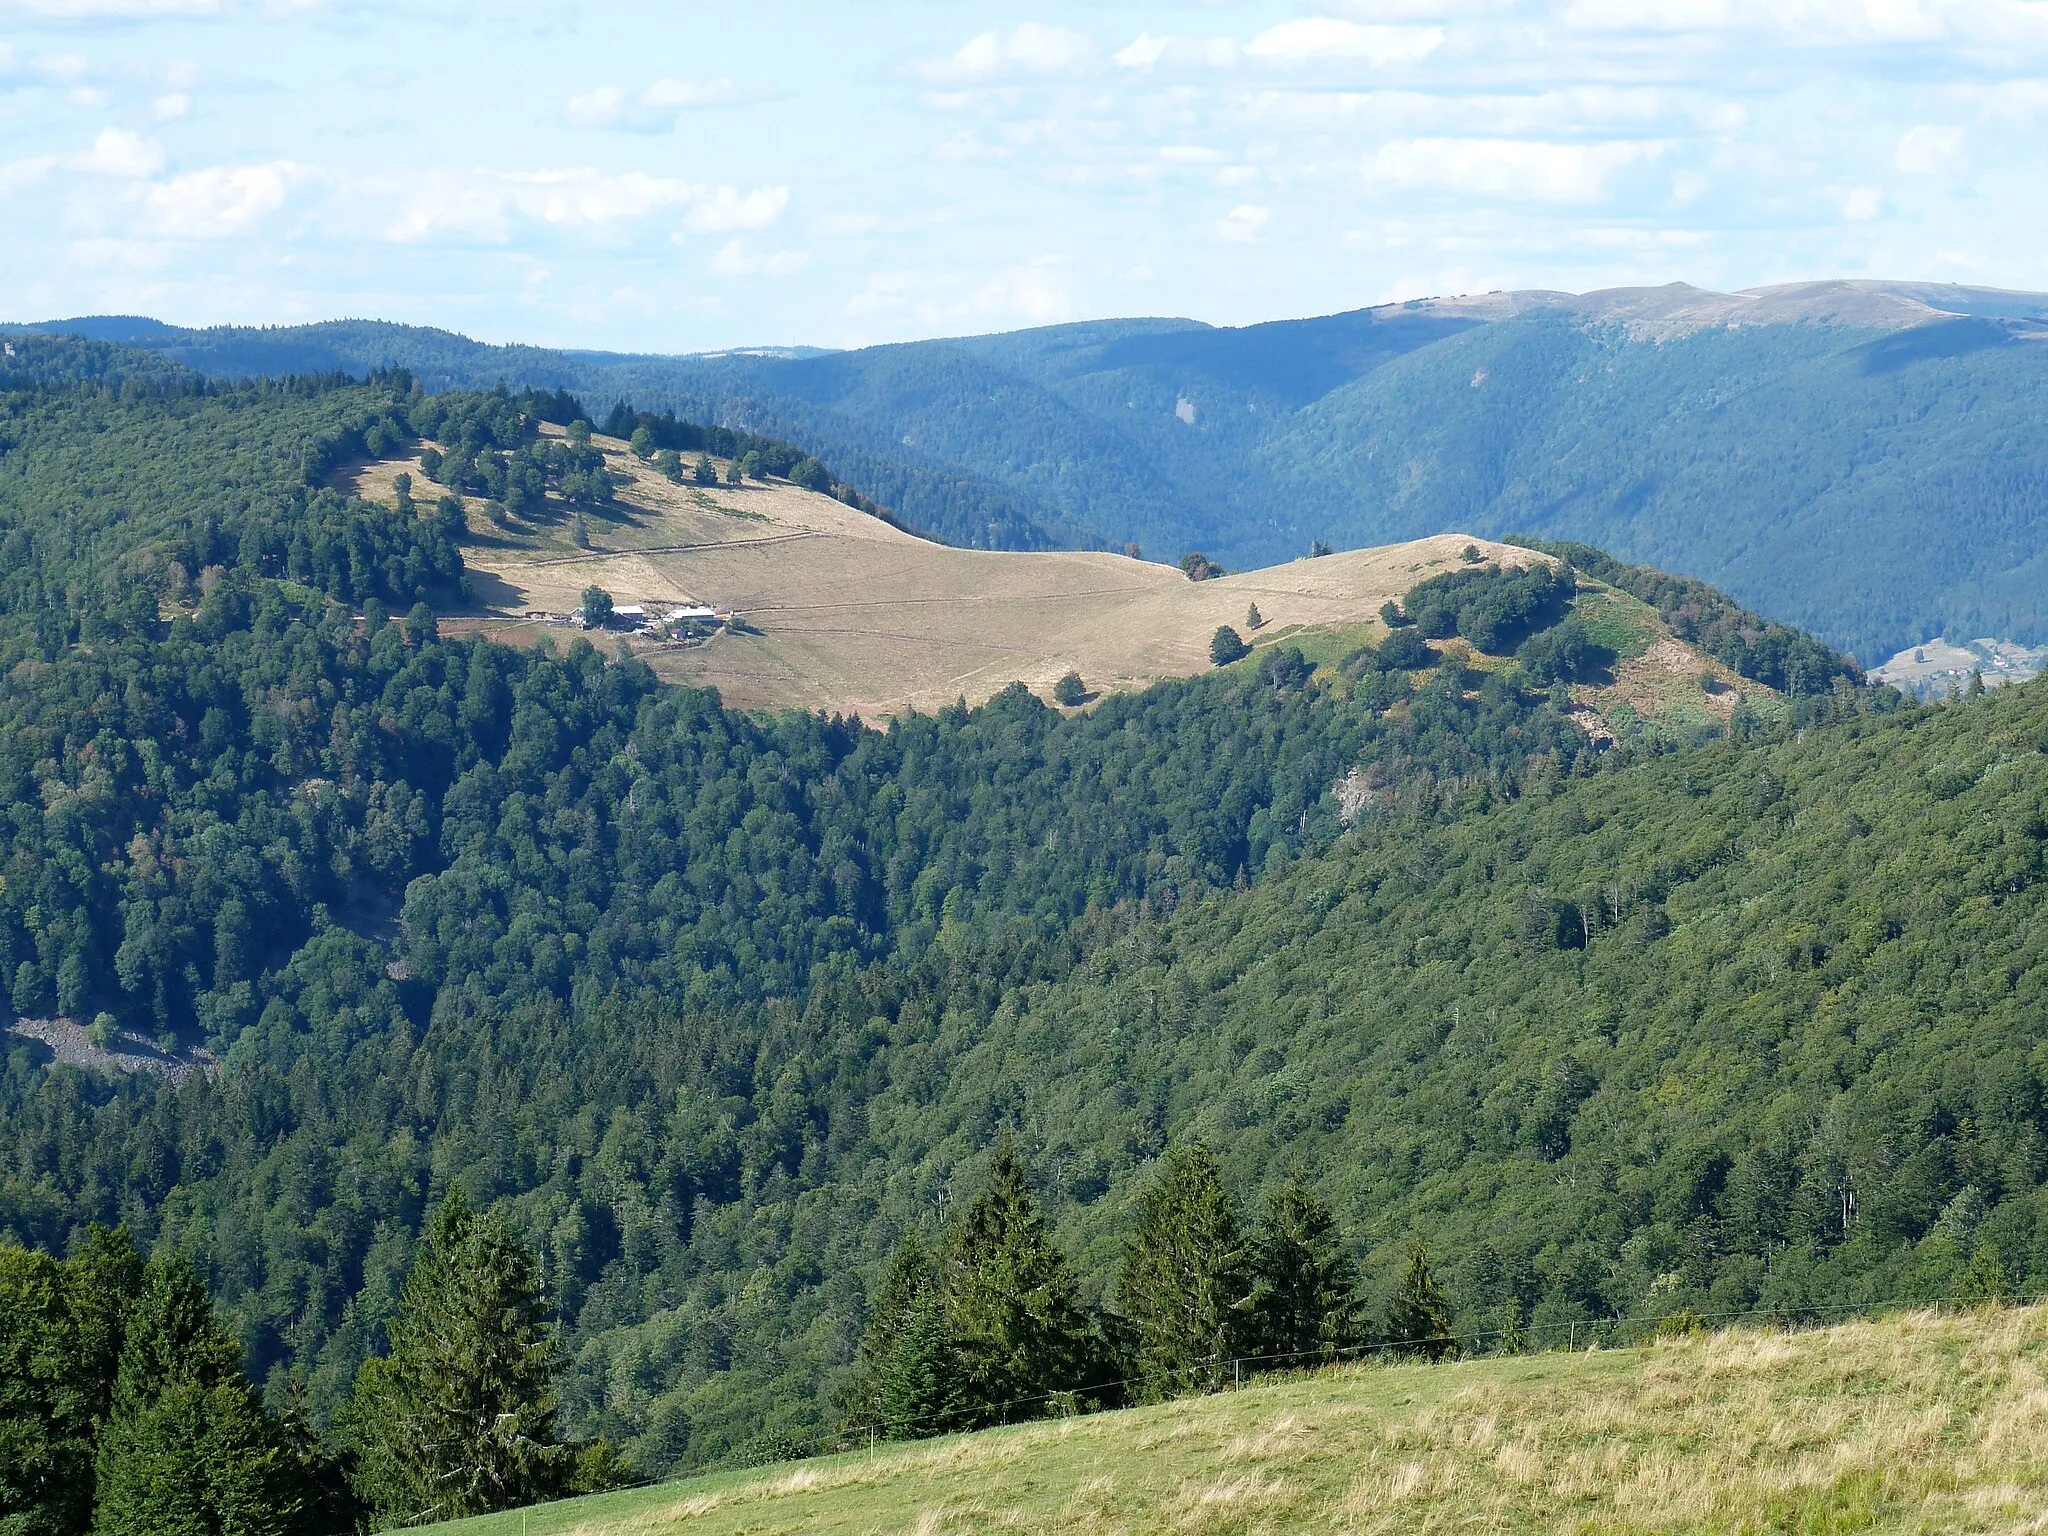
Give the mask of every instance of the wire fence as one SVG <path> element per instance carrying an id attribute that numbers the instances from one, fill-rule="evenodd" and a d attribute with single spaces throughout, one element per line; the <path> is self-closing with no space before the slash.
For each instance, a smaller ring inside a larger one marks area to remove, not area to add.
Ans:
<path id="1" fill-rule="evenodd" d="M 1381 1341 L 1298 1351 L 1204 1357 L 1173 1371 L 1132 1375 L 1076 1388 L 1018 1397 L 983 1407 L 982 1416 L 994 1415 L 983 1427 L 1083 1416 L 1163 1386 L 1155 1400 L 1208 1395 L 1267 1380 L 1289 1370 L 1316 1370 L 1377 1360 L 1450 1360 L 1638 1347 L 1655 1339 L 1746 1325 L 1812 1331 L 1846 1320 L 1910 1312 L 2029 1307 L 2048 1303 L 2048 1292 L 1997 1297 L 1891 1298 L 1852 1303 L 1779 1305 L 1709 1312 L 1682 1310 L 1660 1316 L 1591 1318 L 1544 1324 L 1518 1324 L 1418 1339 Z M 911 1442 L 963 1427 L 948 1416 L 846 1426 L 810 1437 L 777 1437 L 670 1477 L 640 1479 L 605 1491 L 629 1491 L 678 1483 L 716 1472 L 748 1469 Z M 430 1509 L 403 1522 L 407 1527 L 435 1523 L 436 1513 Z M 549 1500 L 526 1509 L 545 1509 Z"/>

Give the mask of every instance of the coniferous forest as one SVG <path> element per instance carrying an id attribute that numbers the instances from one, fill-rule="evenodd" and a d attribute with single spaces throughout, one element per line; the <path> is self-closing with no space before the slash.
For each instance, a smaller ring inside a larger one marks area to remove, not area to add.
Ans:
<path id="1" fill-rule="evenodd" d="M 2041 1290 L 2048 1278 L 2048 696 L 2040 683 L 1916 708 L 1798 633 L 1756 621 L 1710 590 L 1564 548 L 1578 570 L 1630 589 L 1743 673 L 1791 692 L 1782 725 L 1744 715 L 1701 745 L 1592 751 L 1561 690 L 1585 657 L 1557 638 L 1561 582 L 1474 577 L 1409 594 L 1414 653 L 1317 668 L 1284 647 L 1067 716 L 1016 686 L 981 706 L 891 722 L 740 714 L 586 644 L 526 651 L 442 635 L 435 611 L 462 594 L 461 523 L 436 505 L 372 507 L 326 488 L 334 466 L 430 435 L 443 480 L 566 500 L 609 491 L 537 424 L 576 413 L 567 396 L 423 393 L 405 374 L 220 383 L 99 343 L 19 337 L 0 388 L 0 988 L 17 1020 L 64 1018 L 152 1041 L 177 1074 L 64 1068 L 19 1033 L 0 1041 L 0 1527 L 25 1531 L 331 1531 L 484 1509 L 869 1433 L 907 1436 L 1212 1387 L 1225 1369 L 1291 1367 L 1381 1347 L 1430 1356 L 1672 1317 Z M 1522 663 L 1470 672 L 1426 641 L 1483 626 Z"/>

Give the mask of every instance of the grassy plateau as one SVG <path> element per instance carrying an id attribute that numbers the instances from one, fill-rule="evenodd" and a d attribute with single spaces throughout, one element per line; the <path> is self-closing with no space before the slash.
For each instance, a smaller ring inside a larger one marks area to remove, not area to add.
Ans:
<path id="1" fill-rule="evenodd" d="M 1546 1353 L 1445 1364 L 1362 1364 L 1263 1382 L 1242 1391 L 1075 1419 L 1025 1425 L 629 1490 L 437 1527 L 448 1536 L 766 1536 L 770 1533 L 1055 1533 L 1470 1532 L 2033 1532 L 2048 1530 L 2048 1307 L 1916 1312 L 1807 1332 L 1733 1330 L 1588 1353 Z"/>

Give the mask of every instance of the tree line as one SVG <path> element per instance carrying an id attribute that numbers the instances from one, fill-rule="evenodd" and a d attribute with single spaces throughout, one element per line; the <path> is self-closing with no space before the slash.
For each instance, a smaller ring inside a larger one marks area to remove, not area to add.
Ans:
<path id="1" fill-rule="evenodd" d="M 1378 1331 L 1365 1319 L 1356 1270 L 1330 1212 L 1300 1169 L 1266 1198 L 1256 1223 L 1248 1226 L 1211 1150 L 1198 1140 L 1169 1149 L 1142 1197 L 1108 1307 L 1090 1307 L 1082 1298 L 1078 1272 L 1051 1236 L 1019 1150 L 1007 1136 L 996 1146 L 984 1187 L 931 1247 L 914 1226 L 897 1243 L 874 1301 L 857 1356 L 835 1391 L 844 1430 L 904 1439 L 1215 1389 L 1250 1372 L 1301 1369 L 1342 1359 L 1369 1345 L 1434 1359 L 1456 1353 L 1447 1303 L 1421 1244 L 1414 1246 L 1408 1274 Z"/>

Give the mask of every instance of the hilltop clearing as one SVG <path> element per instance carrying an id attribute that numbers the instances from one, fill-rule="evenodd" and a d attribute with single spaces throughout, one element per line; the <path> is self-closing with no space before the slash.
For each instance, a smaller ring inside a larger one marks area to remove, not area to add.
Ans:
<path id="1" fill-rule="evenodd" d="M 2031 1308 L 1939 1316 L 1922 1312 L 1794 1335 L 1737 1331 L 1586 1354 L 1544 1354 L 1452 1364 L 1341 1368 L 1202 1399 L 904 1445 L 594 1497 L 431 1528 L 451 1536 L 717 1536 L 772 1532 L 830 1536 L 901 1530 L 936 1536 L 996 1531 L 1084 1536 L 1156 1531 L 1192 1533 L 1319 1531 L 1398 1533 L 1472 1529 L 1570 1533 L 1841 1531 L 1948 1533 L 2035 1531 L 2048 1490 L 2048 1312 Z"/>
<path id="2" fill-rule="evenodd" d="M 581 548 L 566 509 L 547 503 L 528 519 L 491 521 L 480 498 L 467 497 L 466 570 L 482 611 L 453 623 L 516 644 L 563 632 L 589 586 L 603 587 L 616 603 L 659 613 L 690 604 L 745 621 L 679 645 L 634 635 L 626 643 L 666 681 L 716 688 L 734 708 L 805 708 L 875 718 L 986 700 L 1014 681 L 1045 697 L 1069 669 L 1096 695 L 1207 671 L 1218 626 L 1236 627 L 1257 649 L 1286 644 L 1327 665 L 1386 637 L 1380 608 L 1428 578 L 1484 560 L 1510 568 L 1555 561 L 1549 554 L 1452 533 L 1192 582 L 1177 567 L 1100 552 L 990 552 L 940 545 L 788 481 L 726 483 L 731 461 L 715 460 L 718 483 L 674 482 L 615 438 L 592 436 L 618 486 L 613 504 L 584 516 Z M 1605 588 L 1585 600 L 1619 666 L 1581 701 L 1604 718 L 1668 717 L 1680 729 L 1728 718 L 1743 688 L 1761 702 L 1772 692 L 1673 638 L 1650 608 Z M 379 503 L 396 501 L 396 476 L 411 474 L 416 496 L 428 490 L 418 452 L 343 472 L 337 487 Z"/>

